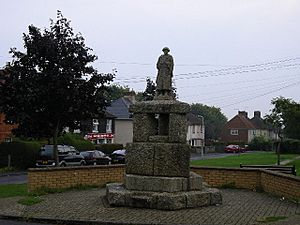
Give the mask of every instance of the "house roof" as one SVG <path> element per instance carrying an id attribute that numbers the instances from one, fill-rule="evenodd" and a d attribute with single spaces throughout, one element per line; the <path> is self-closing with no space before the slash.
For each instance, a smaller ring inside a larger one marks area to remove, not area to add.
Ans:
<path id="1" fill-rule="evenodd" d="M 200 117 L 196 115 L 191 112 L 190 111 L 187 115 L 188 126 L 189 125 L 203 125 L 202 123 L 202 119 L 200 118 L 198 118 Z"/>
<path id="2" fill-rule="evenodd" d="M 272 126 L 266 123 L 265 122 L 261 117 L 254 116 L 251 120 L 250 120 L 253 125 L 254 125 L 256 129 L 272 129 Z"/>
<path id="3" fill-rule="evenodd" d="M 111 103 L 111 106 L 107 107 L 106 110 L 109 113 L 115 116 L 117 120 L 118 119 L 130 119 L 132 118 L 132 114 L 129 112 L 129 108 L 133 103 L 132 101 L 125 97 L 122 97 L 116 100 Z"/>
<path id="4" fill-rule="evenodd" d="M 104 113 L 105 118 L 116 118 L 116 116 L 106 111 Z"/>
<path id="5" fill-rule="evenodd" d="M 242 128 L 251 129 L 255 129 L 255 127 L 248 118 L 241 114 L 237 114 L 239 115 L 234 116 L 231 120 L 227 122 L 227 125 L 233 128 Z M 238 125 L 233 122 L 237 121 L 241 122 Z"/>

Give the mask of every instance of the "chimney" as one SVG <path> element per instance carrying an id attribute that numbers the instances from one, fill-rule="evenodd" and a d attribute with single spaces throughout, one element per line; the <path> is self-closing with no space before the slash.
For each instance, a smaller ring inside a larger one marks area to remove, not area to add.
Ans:
<path id="1" fill-rule="evenodd" d="M 135 97 L 136 95 L 134 91 L 129 91 L 125 93 L 124 98 L 125 98 L 129 100 L 133 103 L 137 102 L 136 101 Z"/>
<path id="2" fill-rule="evenodd" d="M 245 117 L 246 118 L 248 118 L 248 113 L 245 111 L 238 111 L 238 114 Z"/>
<path id="3" fill-rule="evenodd" d="M 261 112 L 259 111 L 254 111 L 254 117 L 262 118 L 261 117 Z"/>

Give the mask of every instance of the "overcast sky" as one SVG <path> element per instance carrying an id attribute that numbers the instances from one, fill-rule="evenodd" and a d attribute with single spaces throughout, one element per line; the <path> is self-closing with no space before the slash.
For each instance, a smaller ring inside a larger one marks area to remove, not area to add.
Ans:
<path id="1" fill-rule="evenodd" d="M 93 65 L 101 72 L 110 72 L 117 68 L 116 84 L 127 85 L 137 91 L 145 90 L 145 80 L 147 76 L 155 80 L 157 71 L 155 65 L 163 47 L 168 46 L 175 60 L 174 80 L 178 95 L 180 100 L 190 103 L 200 103 L 221 108 L 222 112 L 230 119 L 240 110 L 246 110 L 252 116 L 254 110 L 260 110 L 264 116 L 271 108 L 271 99 L 280 96 L 291 98 L 300 102 L 300 0 L 210 0 L 204 1 L 194 0 L 60 0 L 0 0 L 1 4 L 0 24 L 1 29 L 0 42 L 0 68 L 10 59 L 8 52 L 10 47 L 16 47 L 22 51 L 22 33 L 28 33 L 28 25 L 33 24 L 41 28 L 49 27 L 49 18 L 56 19 L 56 10 L 61 10 L 64 16 L 70 20 L 75 32 L 81 32 L 87 44 L 100 59 Z"/>

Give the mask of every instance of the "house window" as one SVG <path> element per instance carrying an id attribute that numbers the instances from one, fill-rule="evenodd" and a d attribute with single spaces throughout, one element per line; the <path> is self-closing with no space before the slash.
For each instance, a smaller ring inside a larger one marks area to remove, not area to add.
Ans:
<path id="1" fill-rule="evenodd" d="M 236 129 L 231 129 L 230 132 L 231 135 L 238 135 L 238 130 Z"/>
<path id="2" fill-rule="evenodd" d="M 112 120 L 111 119 L 107 119 L 106 123 L 107 121 L 106 126 L 106 133 L 112 133 Z"/>
<path id="3" fill-rule="evenodd" d="M 195 125 L 193 125 L 192 128 L 192 133 L 195 133 Z"/>
<path id="4" fill-rule="evenodd" d="M 98 119 L 93 119 L 93 128 L 92 132 L 98 132 L 99 131 L 98 126 L 99 128 L 99 123 Z"/>

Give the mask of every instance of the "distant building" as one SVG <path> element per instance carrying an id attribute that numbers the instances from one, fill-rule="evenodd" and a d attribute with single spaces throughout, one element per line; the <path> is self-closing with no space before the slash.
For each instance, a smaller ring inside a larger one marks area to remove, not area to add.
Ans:
<path id="1" fill-rule="evenodd" d="M 13 133 L 12 135 L 12 130 L 18 126 L 16 125 L 12 125 L 5 123 L 5 115 L 1 113 L 0 114 L 0 143 L 3 142 L 10 142 L 12 139 Z"/>
<path id="2" fill-rule="evenodd" d="M 7 142 L 11 141 L 12 137 L 13 136 L 11 131 L 18 126 L 16 125 L 12 125 L 5 123 L 5 116 L 4 114 L 0 112 L 0 143 L 4 141 Z M 9 75 L 4 71 L 6 70 L 0 70 L 0 82 L 4 82 L 3 79 L 3 77 Z M 0 97 L 1 99 L 1 95 Z"/>
<path id="3" fill-rule="evenodd" d="M 248 113 L 244 111 L 239 111 L 238 114 L 226 123 L 222 130 L 221 137 L 220 136 L 221 141 L 230 143 L 231 142 L 238 142 L 249 143 L 254 137 L 258 136 L 262 136 L 268 139 L 278 139 L 277 135 L 274 129 L 269 125 L 265 123 L 261 116 L 260 111 L 255 111 L 252 119 L 248 118 Z"/>
<path id="4" fill-rule="evenodd" d="M 85 135 L 85 138 L 95 143 L 96 144 L 108 144 L 113 143 L 115 142 L 114 137 L 115 137 L 114 133 L 115 131 L 114 130 L 115 116 L 107 112 L 105 112 L 103 117 L 101 118 L 97 118 L 81 121 L 81 128 L 80 132 Z"/>
<path id="5" fill-rule="evenodd" d="M 190 112 L 190 113 L 187 114 L 187 121 L 188 125 L 187 134 L 187 142 L 193 147 L 204 147 L 205 143 L 204 141 L 205 139 L 205 132 L 204 119 L 202 116 L 198 116 Z"/>
<path id="6" fill-rule="evenodd" d="M 107 108 L 106 111 L 111 114 L 115 116 L 114 123 L 114 142 L 118 144 L 123 144 L 124 146 L 128 143 L 132 142 L 133 138 L 133 122 L 132 115 L 129 111 L 129 107 L 135 102 L 135 98 L 134 94 L 130 94 L 132 95 L 125 96 L 118 99 L 112 102 L 110 107 Z"/>

